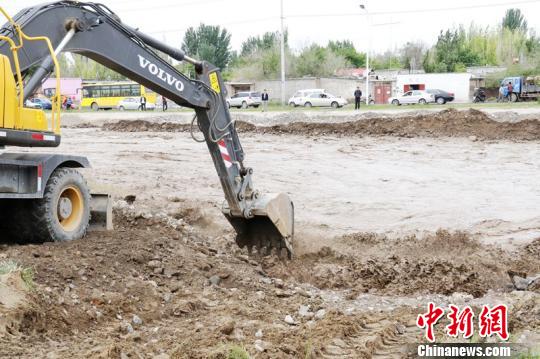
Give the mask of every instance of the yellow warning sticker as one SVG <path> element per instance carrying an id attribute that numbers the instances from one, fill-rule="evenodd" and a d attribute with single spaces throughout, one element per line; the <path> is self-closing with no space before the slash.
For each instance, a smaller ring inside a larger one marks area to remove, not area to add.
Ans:
<path id="1" fill-rule="evenodd" d="M 219 82 L 218 77 L 216 72 L 213 72 L 209 74 L 210 83 L 212 88 L 212 89 L 218 93 L 222 92 L 221 91 Z"/>

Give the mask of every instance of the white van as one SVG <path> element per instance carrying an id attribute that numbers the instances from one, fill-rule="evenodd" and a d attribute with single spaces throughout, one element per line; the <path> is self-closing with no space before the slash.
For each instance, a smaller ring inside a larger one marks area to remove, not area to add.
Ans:
<path id="1" fill-rule="evenodd" d="M 325 89 L 303 89 L 305 90 L 300 90 L 295 93 L 288 101 L 289 106 L 293 107 L 302 106 L 306 103 L 306 98 L 307 98 L 312 94 L 318 94 L 325 93 Z"/>

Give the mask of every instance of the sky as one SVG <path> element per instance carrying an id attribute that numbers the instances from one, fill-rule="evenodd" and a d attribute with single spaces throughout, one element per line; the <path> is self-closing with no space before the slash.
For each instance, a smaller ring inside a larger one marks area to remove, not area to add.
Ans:
<path id="1" fill-rule="evenodd" d="M 540 21 L 532 15 L 540 13 L 540 0 L 476 0 L 460 0 L 444 1 L 422 0 L 409 1 L 399 0 L 283 0 L 284 23 L 289 33 L 289 44 L 295 51 L 314 43 L 326 45 L 329 40 L 352 40 L 359 51 L 367 51 L 370 47 L 373 54 L 398 48 L 409 41 L 419 41 L 431 46 L 435 43 L 440 30 L 460 25 L 498 26 L 507 8 L 520 8 L 525 15 L 531 28 L 540 34 Z M 117 14 L 124 22 L 174 46 L 180 46 L 186 29 L 191 26 L 197 26 L 201 23 L 225 26 L 232 34 L 231 45 L 234 50 L 239 50 L 243 41 L 250 36 L 259 35 L 267 31 L 280 31 L 281 0 L 98 0 Z M 12 16 L 22 8 L 37 5 L 43 1 L 28 0 L 4 1 L 0 3 Z M 364 4 L 367 11 L 360 9 L 360 4 Z"/>

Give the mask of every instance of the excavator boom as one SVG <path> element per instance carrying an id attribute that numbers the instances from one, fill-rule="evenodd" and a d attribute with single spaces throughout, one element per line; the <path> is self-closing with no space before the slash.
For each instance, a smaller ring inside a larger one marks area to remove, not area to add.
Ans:
<path id="1" fill-rule="evenodd" d="M 253 170 L 243 164 L 245 155 L 226 103 L 226 90 L 219 69 L 210 63 L 193 59 L 181 51 L 151 37 L 123 23 L 118 16 L 102 4 L 73 1 L 60 1 L 31 7 L 21 11 L 0 29 L 0 39 L 12 39 L 16 44 L 22 31 L 29 37 L 46 36 L 57 53 L 64 51 L 84 55 L 169 99 L 182 106 L 192 108 L 195 112 L 198 127 L 202 131 L 225 195 L 223 213 L 237 232 L 237 242 L 241 247 L 286 250 L 291 257 L 294 228 L 294 211 L 292 202 L 286 194 L 262 194 L 253 187 L 252 180 Z M 26 43 L 15 58 L 12 43 L 0 40 L 0 55 L 5 55 L 18 69 L 26 81 L 24 92 L 26 98 L 31 95 L 54 69 L 55 59 L 47 47 L 35 42 Z M 189 78 L 163 59 L 157 52 L 162 52 L 176 60 L 190 63 L 195 67 L 196 79 Z M 0 139 L 0 145 L 17 145 L 21 146 L 36 145 L 17 141 L 6 137 Z M 59 137 L 54 143 L 60 144 Z"/>

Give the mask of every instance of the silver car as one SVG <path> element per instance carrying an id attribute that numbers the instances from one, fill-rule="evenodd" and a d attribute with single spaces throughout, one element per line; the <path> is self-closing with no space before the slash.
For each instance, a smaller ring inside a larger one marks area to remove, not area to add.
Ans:
<path id="1" fill-rule="evenodd" d="M 423 104 L 432 103 L 436 101 L 434 95 L 422 90 L 413 90 L 407 92 L 400 96 L 392 97 L 388 100 L 389 103 L 394 105 L 409 104 Z"/>
<path id="2" fill-rule="evenodd" d="M 310 95 L 315 93 L 320 94 L 325 92 L 325 90 L 323 89 L 307 89 L 303 90 L 300 90 L 295 93 L 288 101 L 289 106 L 294 107 L 300 106 L 304 106 L 306 102 L 306 100 Z"/>
<path id="3" fill-rule="evenodd" d="M 121 111 L 128 110 L 140 110 L 141 108 L 140 98 L 130 97 L 128 97 L 118 102 L 117 107 L 117 109 Z M 146 105 L 146 109 L 149 110 L 154 110 L 155 108 L 155 104 L 147 101 Z"/>
<path id="4" fill-rule="evenodd" d="M 227 99 L 227 104 L 229 108 L 234 107 L 246 109 L 246 108 L 251 107 L 258 108 L 262 103 L 261 92 L 240 92 L 230 97 L 232 98 Z"/>
<path id="5" fill-rule="evenodd" d="M 304 99 L 304 107 L 327 107 L 338 108 L 347 105 L 347 101 L 341 97 L 337 97 L 331 94 L 327 93 L 312 93 Z"/>

